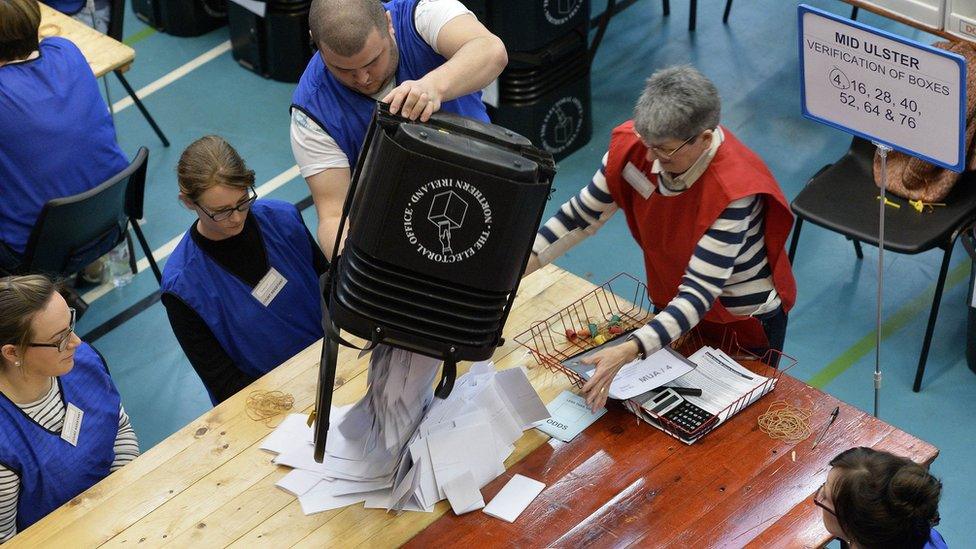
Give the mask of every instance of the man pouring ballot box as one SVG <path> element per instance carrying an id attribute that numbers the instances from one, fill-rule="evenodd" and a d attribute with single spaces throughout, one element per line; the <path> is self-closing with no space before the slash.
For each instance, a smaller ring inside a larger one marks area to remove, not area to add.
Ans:
<path id="1" fill-rule="evenodd" d="M 649 295 L 658 314 L 620 344 L 609 346 L 585 359 L 596 369 L 582 390 L 594 411 L 605 404 L 612 381 L 623 365 L 656 352 L 696 326 L 707 335 L 733 330 L 739 345 L 761 356 L 769 349 L 782 351 L 789 311 L 796 299 L 796 285 L 784 246 L 794 219 L 778 183 L 762 160 L 720 122 L 720 97 L 713 83 L 690 65 L 660 69 L 648 78 L 634 109 L 634 117 L 612 130 L 609 148 L 592 180 L 540 227 L 526 270 L 526 275 L 547 264 L 595 232 L 618 210 L 622 210 L 633 238 L 643 252 Z"/>
<path id="2" fill-rule="evenodd" d="M 389 104 L 391 113 L 426 122 L 434 112 L 445 111 L 485 122 L 489 121 L 479 91 L 495 79 L 507 64 L 507 54 L 501 40 L 487 30 L 459 0 L 392 0 L 384 4 L 377 0 L 313 0 L 309 15 L 310 33 L 319 51 L 310 61 L 294 93 L 291 111 L 291 142 L 296 161 L 311 190 L 319 221 L 317 237 L 324 252 L 331 259 L 345 197 L 377 100 Z"/>

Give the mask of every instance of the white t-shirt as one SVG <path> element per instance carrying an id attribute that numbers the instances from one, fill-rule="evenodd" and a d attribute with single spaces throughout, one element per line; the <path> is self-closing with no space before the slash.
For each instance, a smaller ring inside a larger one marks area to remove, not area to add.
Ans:
<path id="1" fill-rule="evenodd" d="M 293 153 L 303 177 L 308 178 L 327 169 L 350 167 L 349 160 L 333 138 L 313 120 L 298 109 L 293 109 L 291 114 L 290 135 Z M 461 15 L 472 13 L 458 0 L 420 0 L 415 10 L 415 26 L 419 36 L 437 52 L 437 38 L 442 27 L 451 20 Z M 396 85 L 392 78 L 385 87 L 370 97 L 379 100 L 386 96 Z"/>

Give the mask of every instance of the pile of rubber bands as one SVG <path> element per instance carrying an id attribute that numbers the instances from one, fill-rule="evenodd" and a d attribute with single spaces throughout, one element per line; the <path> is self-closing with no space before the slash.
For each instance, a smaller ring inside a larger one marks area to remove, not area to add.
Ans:
<path id="1" fill-rule="evenodd" d="M 811 410 L 798 408 L 782 400 L 772 402 L 767 411 L 758 417 L 758 424 L 761 430 L 772 438 L 793 443 L 799 442 L 809 437 L 812 432 L 809 420 L 812 414 Z"/>
<path id="2" fill-rule="evenodd" d="M 294 405 L 294 397 L 290 394 L 284 393 L 280 391 L 252 391 L 248 396 L 245 405 L 245 410 L 247 414 L 252 420 L 259 421 L 263 421 L 267 424 L 276 416 L 292 409 Z"/>

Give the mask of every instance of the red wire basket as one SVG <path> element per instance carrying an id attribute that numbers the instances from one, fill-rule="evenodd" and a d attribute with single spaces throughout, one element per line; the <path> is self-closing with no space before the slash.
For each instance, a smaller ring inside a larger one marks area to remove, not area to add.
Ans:
<path id="1" fill-rule="evenodd" d="M 654 316 L 645 283 L 626 273 L 621 273 L 545 319 L 534 323 L 525 331 L 515 336 L 514 340 L 529 350 L 538 363 L 552 371 L 566 375 L 576 387 L 582 388 L 586 380 L 578 373 L 561 365 L 568 359 L 616 338 L 607 331 L 612 325 L 620 328 L 614 332 L 627 333 L 648 323 Z M 671 435 L 687 443 L 694 442 L 759 398 L 772 391 L 781 374 L 796 364 L 795 358 L 775 350 L 768 350 L 761 357 L 739 346 L 733 330 L 725 330 L 716 340 L 705 337 L 697 326 L 669 345 L 687 358 L 706 345 L 717 347 L 749 370 L 768 379 L 719 412 L 714 419 L 704 423 L 692 432 L 685 431 L 667 417 L 653 414 L 633 401 L 625 401 L 624 405 L 633 413 Z M 602 341 L 595 335 L 606 336 Z M 599 333 L 592 333 L 594 325 Z"/>

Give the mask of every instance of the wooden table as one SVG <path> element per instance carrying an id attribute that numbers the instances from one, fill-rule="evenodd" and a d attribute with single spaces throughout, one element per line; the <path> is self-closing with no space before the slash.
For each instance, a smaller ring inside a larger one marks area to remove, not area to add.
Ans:
<path id="1" fill-rule="evenodd" d="M 75 20 L 68 16 L 43 4 L 39 4 L 41 12 L 41 22 L 39 30 L 39 34 L 42 39 L 51 36 L 60 36 L 68 39 L 77 45 L 89 63 L 96 77 L 100 77 L 113 70 L 127 70 L 134 60 L 135 52 L 132 48 Z"/>
<path id="2" fill-rule="evenodd" d="M 776 397 L 815 409 L 814 424 L 821 423 L 838 401 L 785 375 L 776 391 L 690 448 L 644 424 L 614 404 L 609 413 L 570 444 L 558 442 L 533 429 L 524 434 L 506 465 L 509 472 L 483 489 L 487 500 L 517 471 L 546 482 L 548 488 L 512 526 L 477 512 L 456 518 L 445 501 L 437 505 L 434 513 L 404 513 L 399 517 L 358 505 L 305 517 L 296 498 L 273 486 L 288 470 L 271 464 L 272 456 L 257 447 L 272 428 L 245 416 L 244 402 L 250 390 L 282 390 L 295 396 L 296 410 L 307 410 L 314 402 L 320 344 L 315 344 L 189 425 L 11 540 L 5 547 L 127 545 L 216 547 L 349 546 L 439 546 L 462 542 L 507 546 L 660 544 L 665 540 L 690 547 L 723 545 L 816 546 L 829 539 L 810 496 L 825 479 L 829 458 L 855 444 L 888 449 L 928 464 L 938 453 L 934 447 L 843 404 L 839 420 L 814 452 L 808 441 L 795 446 L 772 440 L 756 428 L 756 417 Z M 547 402 L 570 385 L 566 378 L 541 368 L 511 339 L 535 320 L 545 317 L 592 288 L 592 284 L 550 265 L 524 281 L 506 328 L 506 343 L 494 356 L 500 369 L 524 364 L 536 389 Z M 341 350 L 334 399 L 336 406 L 354 402 L 365 392 L 367 359 L 358 360 L 354 350 Z"/>
<path id="3" fill-rule="evenodd" d="M 949 40 L 976 43 L 976 41 L 970 40 L 964 37 L 947 32 L 941 28 L 933 27 L 911 19 L 895 12 L 893 12 L 882 7 L 859 0 L 841 0 L 855 8 L 860 8 L 926 32 Z"/>

